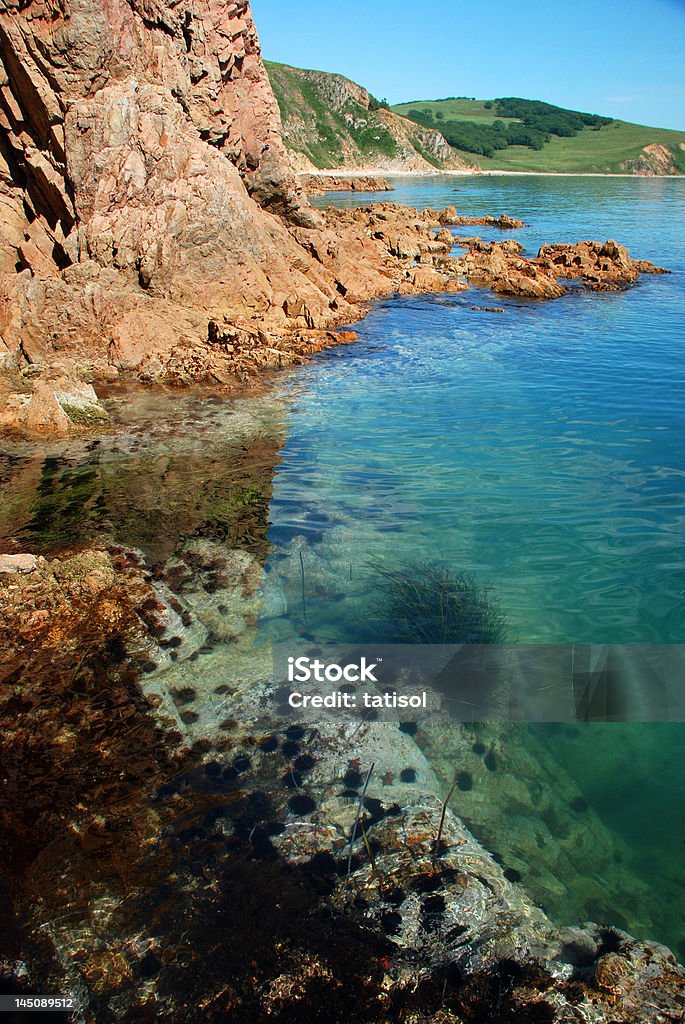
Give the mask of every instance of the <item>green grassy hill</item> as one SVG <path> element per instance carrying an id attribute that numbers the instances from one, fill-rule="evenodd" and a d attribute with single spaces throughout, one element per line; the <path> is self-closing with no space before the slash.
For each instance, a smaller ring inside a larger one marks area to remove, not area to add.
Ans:
<path id="1" fill-rule="evenodd" d="M 407 117 L 409 110 L 414 109 L 429 112 L 434 116 L 439 113 L 443 115 L 445 120 L 466 120 L 491 125 L 498 119 L 492 107 L 492 101 L 482 101 L 465 98 L 451 98 L 435 101 L 414 101 L 395 105 L 391 108 Z M 486 102 L 490 104 L 489 108 L 485 106 Z"/>
<path id="2" fill-rule="evenodd" d="M 685 174 L 685 132 L 655 128 L 569 111 L 532 101 L 509 100 L 489 101 L 461 98 L 449 98 L 435 101 L 414 101 L 393 106 L 393 110 L 426 126 L 435 125 L 457 149 L 483 169 L 543 172 Z M 493 139 L 498 146 L 497 131 L 505 142 L 510 135 L 515 139 L 517 132 L 527 132 L 529 144 L 509 144 L 493 151 Z M 506 116 L 511 111 L 520 112 L 522 117 Z M 589 123 L 583 124 L 578 118 L 585 118 Z M 555 135 L 555 130 L 569 133 Z"/>
<path id="3" fill-rule="evenodd" d="M 464 168 L 465 160 L 445 142 L 437 127 L 420 125 L 393 112 L 369 94 L 367 90 L 341 75 L 303 69 L 266 61 L 266 67 L 281 113 L 284 140 L 297 170 L 374 167 L 389 171 Z M 473 161 L 468 159 L 465 164 L 472 165 Z"/>
<path id="4" fill-rule="evenodd" d="M 387 171 L 480 168 L 487 170 L 590 173 L 685 174 L 685 132 L 654 128 L 561 108 L 539 101 L 513 97 L 485 100 L 461 97 L 427 101 L 417 100 L 389 107 L 371 96 L 365 88 L 340 75 L 267 62 L 266 66 L 281 113 L 284 140 L 296 170 L 371 168 Z"/>

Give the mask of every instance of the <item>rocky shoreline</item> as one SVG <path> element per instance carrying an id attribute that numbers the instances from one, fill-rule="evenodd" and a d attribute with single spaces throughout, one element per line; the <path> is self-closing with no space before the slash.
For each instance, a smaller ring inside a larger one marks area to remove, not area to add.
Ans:
<path id="1" fill-rule="evenodd" d="M 23 937 L 22 958 L 4 961 L 5 985 L 20 993 L 37 984 L 79 996 L 83 1021 L 192 1021 L 201 1003 L 203 1020 L 310 1021 L 314 1004 L 323 998 L 343 1015 L 352 1000 L 358 1021 L 505 1021 L 670 1022 L 683 1012 L 685 974 L 665 947 L 638 941 L 607 924 L 556 928 L 444 803 L 444 790 L 413 735 L 392 722 L 319 721 L 315 730 L 274 714 L 268 651 L 256 655 L 250 639 L 261 572 L 254 556 L 208 541 L 185 544 L 166 565 L 148 566 L 140 552 L 114 547 L 53 559 L 1 565 L 4 761 L 11 766 L 11 788 L 3 801 L 4 869 L 12 880 L 14 909 Z M 218 600 L 242 617 L 235 646 L 212 647 L 210 609 Z M 362 806 L 362 830 L 351 840 L 358 806 Z M 201 676 L 193 665 L 203 652 L 206 666 Z M 214 580 L 209 600 L 204 582 Z"/>
<path id="2" fill-rule="evenodd" d="M 452 236 L 435 234 L 447 223 L 474 224 L 474 219 L 400 208 L 318 213 L 309 204 L 291 169 L 281 136 L 281 123 L 246 0 L 212 0 L 208 8 L 188 0 L 181 5 L 158 3 L 151 21 L 146 3 L 118 0 L 105 12 L 92 0 L 54 15 L 35 0 L 27 5 L 0 4 L 4 76 L 0 86 L 0 119 L 7 143 L 0 154 L 0 192 L 3 214 L 0 232 L 0 426 L 23 430 L 68 432 L 102 414 L 88 387 L 132 374 L 145 381 L 229 383 L 262 369 L 298 361 L 326 345 L 351 340 L 335 332 L 358 319 L 365 303 L 390 294 L 458 289 L 478 272 L 497 283 L 505 274 L 509 293 L 550 298 L 562 293 L 554 258 L 545 267 L 500 248 L 487 255 L 481 248 L 468 264 L 451 258 Z"/>
<path id="3" fill-rule="evenodd" d="M 367 175 L 339 175 L 331 174 L 303 174 L 298 177 L 305 193 L 309 196 L 320 195 L 332 192 L 343 191 L 366 192 L 385 192 L 392 191 L 394 187 L 389 184 L 385 178 L 371 174 Z"/>
<path id="4" fill-rule="evenodd" d="M 107 352 L 94 353 L 84 361 L 81 349 L 28 349 L 22 339 L 14 360 L 5 360 L 4 400 L 0 415 L 0 427 L 58 436 L 104 424 L 107 417 L 91 384 L 81 383 L 85 368 L 90 381 L 111 381 L 122 375 L 136 375 L 142 382 L 187 385 L 208 381 L 220 386 L 248 379 L 261 371 L 297 363 L 329 346 L 353 342 L 354 332 L 336 330 L 334 325 L 357 318 L 370 299 L 393 293 L 408 294 L 462 291 L 471 283 L 490 288 L 494 293 L 555 300 L 569 291 L 563 280 L 574 280 L 589 290 L 614 290 L 632 285 L 641 273 L 667 273 L 649 262 L 632 259 L 625 248 L 613 241 L 545 245 L 534 259 L 523 256 L 523 247 L 515 241 L 493 242 L 453 234 L 449 227 L 483 225 L 508 230 L 524 226 L 524 222 L 508 215 L 474 217 L 459 215 L 454 207 L 420 210 L 378 202 L 368 207 L 322 211 L 320 228 L 289 225 L 288 234 L 306 254 L 334 277 L 337 297 L 323 317 L 315 314 L 308 291 L 290 291 L 278 308 L 250 316 L 227 316 L 206 320 L 206 337 L 169 344 L 130 337 L 108 345 Z M 454 252 L 455 245 L 466 248 L 464 256 Z"/>

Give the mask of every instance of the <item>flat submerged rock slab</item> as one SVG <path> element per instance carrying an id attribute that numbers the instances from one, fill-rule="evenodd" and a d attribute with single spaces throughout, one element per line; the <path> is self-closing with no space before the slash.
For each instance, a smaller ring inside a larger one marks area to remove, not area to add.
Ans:
<path id="1" fill-rule="evenodd" d="M 34 554 L 23 553 L 21 554 L 4 554 L 0 555 L 0 574 L 6 574 L 29 573 L 34 571 L 37 566 L 37 558 Z"/>

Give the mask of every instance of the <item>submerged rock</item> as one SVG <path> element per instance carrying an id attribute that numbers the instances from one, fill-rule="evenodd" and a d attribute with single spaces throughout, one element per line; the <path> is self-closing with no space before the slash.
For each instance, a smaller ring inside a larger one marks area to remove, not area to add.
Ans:
<path id="1" fill-rule="evenodd" d="M 92 385 L 60 380 L 54 383 L 38 383 L 32 394 L 26 393 L 12 394 L 7 397 L 4 410 L 0 411 L 0 427 L 23 430 L 27 433 L 53 436 L 63 436 L 100 428 L 109 422 L 109 416 L 100 402 Z"/>
<path id="2" fill-rule="evenodd" d="M 32 554 L 0 554 L 0 574 L 31 573 L 37 566 L 37 557 Z"/>
<path id="3" fill-rule="evenodd" d="M 5 715 L 4 754 L 14 773 L 10 788 L 2 793 L 3 867 L 16 881 L 14 905 L 24 937 L 25 979 L 49 976 L 65 992 L 76 983 L 87 1013 L 191 1024 L 202 1001 L 204 1021 L 241 1020 L 270 1019 L 306 1023 L 323 998 L 342 1018 L 352 1001 L 359 1022 L 444 1021 L 650 1022 L 665 1024 L 682 1012 L 684 973 L 667 950 L 602 924 L 559 929 L 444 802 L 446 793 L 412 732 L 391 721 L 320 720 L 310 725 L 282 721 L 274 705 L 269 647 L 256 648 L 249 625 L 233 643 L 210 646 L 200 672 L 168 659 L 141 682 L 133 668 L 142 657 L 162 658 L 164 637 L 192 640 L 194 628 L 183 628 L 183 612 L 234 606 L 249 624 L 261 578 L 254 561 L 242 554 L 231 558 L 219 543 L 190 541 L 181 555 L 198 573 L 197 583 L 174 596 L 149 580 L 139 553 L 94 551 L 38 563 L 34 572 L 0 584 Z M 506 769 L 501 746 L 472 742 L 469 755 L 491 775 Z M 55 954 L 30 943 L 48 924 Z M 200 597 L 207 573 L 217 580 L 208 601 Z"/>

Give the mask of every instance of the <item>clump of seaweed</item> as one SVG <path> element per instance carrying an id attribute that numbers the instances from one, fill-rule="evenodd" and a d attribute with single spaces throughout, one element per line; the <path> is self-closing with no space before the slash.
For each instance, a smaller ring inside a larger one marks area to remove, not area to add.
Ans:
<path id="1" fill-rule="evenodd" d="M 478 582 L 472 574 L 456 571 L 442 563 L 412 561 L 391 567 L 382 562 L 367 563 L 372 579 L 369 601 L 371 613 L 381 622 L 386 642 L 412 644 L 500 644 L 506 642 L 507 620 L 490 586 Z"/>

